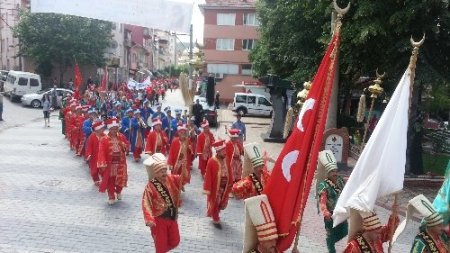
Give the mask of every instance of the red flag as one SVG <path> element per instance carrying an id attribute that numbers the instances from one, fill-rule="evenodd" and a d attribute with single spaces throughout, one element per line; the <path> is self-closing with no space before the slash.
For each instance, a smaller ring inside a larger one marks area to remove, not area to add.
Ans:
<path id="1" fill-rule="evenodd" d="M 107 67 L 105 67 L 105 72 L 102 78 L 100 87 L 102 91 L 107 91 L 108 89 L 109 74 L 108 71 Z"/>
<path id="2" fill-rule="evenodd" d="M 335 33 L 329 45 L 325 55 L 313 80 L 311 89 L 298 117 L 297 122 L 291 135 L 284 146 L 276 162 L 270 179 L 264 190 L 268 198 L 273 210 L 277 224 L 277 227 L 280 237 L 277 242 L 277 247 L 280 252 L 283 252 L 289 248 L 301 224 L 303 213 L 309 194 L 316 167 L 318 153 L 322 143 L 324 129 L 327 118 L 329 99 L 331 92 L 334 79 L 335 65 L 337 61 L 337 53 L 339 46 L 339 34 Z"/>
<path id="3" fill-rule="evenodd" d="M 74 93 L 74 98 L 79 99 L 80 97 L 82 82 L 82 77 L 81 72 L 77 63 L 75 63 L 74 70 L 74 88 L 75 92 Z"/>

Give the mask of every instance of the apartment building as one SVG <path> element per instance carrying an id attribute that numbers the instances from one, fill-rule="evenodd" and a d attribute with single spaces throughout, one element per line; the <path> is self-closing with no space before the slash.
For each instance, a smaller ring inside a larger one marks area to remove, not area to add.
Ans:
<path id="1" fill-rule="evenodd" d="M 254 48 L 259 38 L 257 30 L 259 24 L 257 19 L 255 6 L 256 0 L 206 0 L 206 4 L 200 5 L 201 10 L 204 15 L 204 47 L 203 51 L 205 56 L 206 72 L 215 75 L 217 83 L 217 90 L 219 90 L 222 98 L 226 101 L 232 100 L 235 92 L 241 90 L 233 85 L 245 83 L 258 83 L 258 81 L 252 77 L 252 66 L 248 58 L 250 50 Z"/>

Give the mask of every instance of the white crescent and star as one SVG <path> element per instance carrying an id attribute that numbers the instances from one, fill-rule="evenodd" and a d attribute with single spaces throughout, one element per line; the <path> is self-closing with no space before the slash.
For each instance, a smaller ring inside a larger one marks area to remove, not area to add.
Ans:
<path id="1" fill-rule="evenodd" d="M 315 101 L 316 100 L 312 98 L 308 98 L 304 103 L 300 112 L 299 113 L 297 124 L 297 128 L 301 131 L 304 132 L 304 129 L 302 121 L 305 114 L 308 110 L 312 110 L 314 107 Z"/>
<path id="2" fill-rule="evenodd" d="M 294 150 L 285 155 L 282 161 L 282 169 L 283 175 L 288 182 L 290 182 L 291 178 L 291 168 L 294 163 L 296 163 L 298 157 L 300 153 L 300 151 L 298 150 Z"/>

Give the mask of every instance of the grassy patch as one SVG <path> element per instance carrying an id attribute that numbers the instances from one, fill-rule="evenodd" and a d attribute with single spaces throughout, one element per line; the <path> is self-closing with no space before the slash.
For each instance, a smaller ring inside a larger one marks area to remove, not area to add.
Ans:
<path id="1" fill-rule="evenodd" d="M 423 157 L 423 165 L 424 171 L 425 173 L 430 172 L 439 175 L 443 176 L 445 173 L 446 168 L 450 158 L 450 156 L 446 155 L 438 154 L 430 155 L 432 154 L 425 154 L 424 152 Z"/>

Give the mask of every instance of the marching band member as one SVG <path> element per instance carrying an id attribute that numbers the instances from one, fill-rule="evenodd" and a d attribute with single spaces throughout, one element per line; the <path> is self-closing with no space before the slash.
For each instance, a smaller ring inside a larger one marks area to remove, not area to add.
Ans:
<path id="1" fill-rule="evenodd" d="M 94 133 L 93 133 L 88 137 L 86 145 L 86 161 L 88 162 L 90 170 L 90 173 L 95 185 L 98 186 L 100 185 L 100 179 L 99 174 L 100 176 L 99 170 L 97 164 L 99 147 L 99 143 L 101 139 L 105 136 L 104 131 L 105 126 L 103 121 L 99 120 L 98 120 L 93 123 L 92 127 L 94 131 Z"/>
<path id="2" fill-rule="evenodd" d="M 150 227 L 153 240 L 155 245 L 156 253 L 165 253 L 177 247 L 180 241 L 179 227 L 177 222 L 178 210 L 180 206 L 180 192 L 182 185 L 181 179 L 179 175 L 172 175 L 167 173 L 167 162 L 165 156 L 160 153 L 155 153 L 144 161 L 145 166 L 148 174 L 149 179 L 142 198 L 142 209 L 146 226 Z"/>
<path id="3" fill-rule="evenodd" d="M 232 172 L 226 161 L 226 148 L 224 140 L 219 140 L 212 144 L 216 151 L 216 155 L 209 159 L 206 168 L 204 187 L 204 192 L 207 196 L 207 216 L 212 218 L 212 222 L 217 229 L 222 229 L 219 216 L 220 210 L 224 210 L 228 204 L 229 194 L 232 188 L 233 178 Z"/>
<path id="4" fill-rule="evenodd" d="M 383 253 L 383 243 L 389 241 L 391 238 L 391 234 L 397 227 L 399 223 L 398 211 L 398 207 L 395 203 L 392 209 L 392 213 L 390 217 L 387 225 L 382 226 L 380 221 L 377 215 L 373 212 L 360 212 L 362 219 L 362 229 L 348 244 L 343 253 Z"/>
<path id="5" fill-rule="evenodd" d="M 241 179 L 242 171 L 242 161 L 241 156 L 242 156 L 244 152 L 242 142 L 241 143 L 240 138 L 239 134 L 241 130 L 232 128 L 228 132 L 230 139 L 230 140 L 226 142 L 226 153 L 227 165 L 231 168 L 233 175 L 234 181 L 236 182 Z"/>
<path id="6" fill-rule="evenodd" d="M 326 233 L 326 240 L 328 251 L 330 253 L 336 253 L 335 243 L 344 238 L 348 233 L 348 224 L 346 220 L 333 228 L 333 222 L 332 215 L 336 204 L 345 184 L 343 178 L 337 175 L 337 162 L 335 157 L 330 150 L 319 151 L 317 175 L 324 175 L 320 177 L 317 176 L 318 185 L 317 189 L 317 193 L 319 201 L 319 206 L 324 218 L 324 221 Z"/>
<path id="7" fill-rule="evenodd" d="M 141 159 L 141 155 L 143 150 L 145 146 L 144 142 L 145 140 L 145 131 L 147 127 L 147 126 L 141 116 L 141 112 L 138 108 L 134 112 L 134 116 L 131 120 L 131 147 L 130 149 L 133 154 L 133 159 L 134 157 L 135 162 L 137 162 Z"/>
<path id="8" fill-rule="evenodd" d="M 191 145 L 188 143 L 190 142 L 187 135 L 187 129 L 185 125 L 179 125 L 177 133 L 178 137 L 175 137 L 171 143 L 168 158 L 168 164 L 171 168 L 173 174 L 180 175 L 182 179 L 183 185 L 190 183 L 191 173 L 192 159 L 193 153 L 191 149 Z"/>
<path id="9" fill-rule="evenodd" d="M 399 226 L 395 232 L 393 242 L 401 234 L 414 214 L 415 213 L 419 213 L 421 217 L 424 217 L 421 225 L 419 228 L 419 233 L 415 236 L 412 247 L 411 253 L 448 253 L 449 249 L 448 247 L 449 239 L 445 229 L 443 216 L 436 211 L 432 203 L 422 194 L 420 194 L 409 201 L 406 213 L 406 218 Z"/>
<path id="10" fill-rule="evenodd" d="M 169 140 L 167 136 L 163 130 L 162 132 L 162 123 L 160 119 L 159 118 L 155 118 L 154 120 L 153 118 L 153 129 L 148 135 L 146 141 L 145 154 L 149 154 L 151 155 L 157 153 L 161 153 L 165 155 L 167 155 L 168 151 L 168 144 Z"/>
<path id="11" fill-rule="evenodd" d="M 112 118 L 106 121 L 106 124 L 109 131 L 107 136 L 106 134 L 101 140 L 100 139 L 97 166 L 102 172 L 102 180 L 99 189 L 100 192 L 108 191 L 108 204 L 110 205 L 114 204 L 116 199 L 121 201 L 122 197 L 121 193 L 124 186 L 126 188 L 128 179 L 127 170 L 126 155 L 129 151 L 129 144 L 127 139 L 123 134 L 119 133 L 119 123 L 118 119 Z"/>
<path id="12" fill-rule="evenodd" d="M 213 155 L 212 150 L 212 145 L 215 141 L 214 135 L 210 132 L 209 124 L 206 120 L 201 123 L 201 126 L 203 130 L 198 136 L 196 148 L 196 152 L 199 158 L 199 167 L 202 177 L 204 177 L 206 172 L 206 166 L 208 161 L 212 156 Z"/>
<path id="13" fill-rule="evenodd" d="M 246 199 L 257 195 L 261 195 L 266 184 L 270 176 L 270 174 L 265 164 L 263 157 L 263 153 L 261 147 L 256 143 L 252 143 L 244 145 L 244 162 L 242 175 L 242 179 L 233 184 L 232 192 L 234 196 L 238 199 Z"/>

